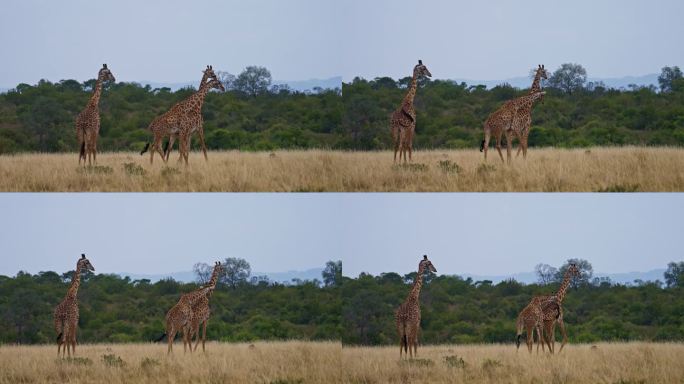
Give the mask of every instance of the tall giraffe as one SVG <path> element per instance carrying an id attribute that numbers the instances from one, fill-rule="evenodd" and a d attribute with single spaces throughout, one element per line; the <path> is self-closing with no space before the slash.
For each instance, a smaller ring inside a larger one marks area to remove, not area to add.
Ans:
<path id="1" fill-rule="evenodd" d="M 175 133 L 179 138 L 179 146 L 180 156 L 179 161 L 184 159 L 186 166 L 188 163 L 188 157 L 189 153 L 191 136 L 194 132 L 198 132 L 200 141 L 205 159 L 208 161 L 204 136 L 202 110 L 203 103 L 206 95 L 210 89 L 217 89 L 223 92 L 225 90 L 221 82 L 217 79 L 211 79 L 200 87 L 200 90 L 188 98 L 182 106 L 177 126 L 177 130 L 172 131 L 172 137 Z M 171 146 L 174 141 L 170 141 Z"/>
<path id="2" fill-rule="evenodd" d="M 72 351 L 75 356 L 76 340 L 76 334 L 79 317 L 79 312 L 77 295 L 80 284 L 80 276 L 83 271 L 96 271 L 89 260 L 82 254 L 76 265 L 76 269 L 73 275 L 71 284 L 64 299 L 57 305 L 54 311 L 54 321 L 55 329 L 58 334 L 56 339 L 58 344 L 58 355 L 59 357 L 61 347 L 64 346 L 62 350 L 62 357 L 66 352 L 70 358 Z"/>
<path id="3" fill-rule="evenodd" d="M 560 353 L 567 342 L 567 335 L 563 319 L 562 303 L 564 299 L 572 279 L 580 276 L 580 271 L 575 263 L 571 263 L 565 273 L 564 278 L 556 294 L 551 296 L 540 296 L 539 298 L 547 303 L 554 301 L 557 305 L 542 305 L 543 315 L 543 323 L 545 339 L 551 353 L 555 352 L 555 323 L 559 324 L 563 338 L 559 352 Z"/>
<path id="4" fill-rule="evenodd" d="M 519 144 L 516 157 L 518 157 L 522 150 L 523 156 L 526 159 L 529 131 L 531 126 L 532 118 L 531 119 L 532 104 L 519 109 L 513 120 L 512 129 L 515 132 L 519 132 Z M 533 94 L 542 90 L 540 83 L 542 79 L 546 80 L 548 75 L 544 65 L 538 65 L 532 85 L 528 94 Z"/>
<path id="5" fill-rule="evenodd" d="M 102 85 L 104 81 L 110 81 L 115 82 L 115 78 L 111 72 L 107 67 L 107 64 L 103 64 L 103 67 L 99 70 L 93 93 L 87 105 L 78 115 L 75 123 L 77 139 L 79 146 L 79 166 L 82 158 L 85 165 L 86 153 L 88 158 L 88 163 L 91 164 L 91 154 L 92 156 L 92 161 L 96 163 L 97 146 L 97 142 L 100 126 L 99 102 L 102 91 Z"/>
<path id="6" fill-rule="evenodd" d="M 419 298 L 420 291 L 423 283 L 423 276 L 426 270 L 436 273 L 437 271 L 425 254 L 419 264 L 418 271 L 412 289 L 407 297 L 395 312 L 395 320 L 397 329 L 400 339 L 400 359 L 402 355 L 402 349 L 404 354 L 410 354 L 411 359 L 415 355 L 417 356 L 418 335 L 420 328 L 420 322 L 421 318 Z"/>
<path id="7" fill-rule="evenodd" d="M 182 295 L 178 302 L 167 313 L 165 319 L 165 333 L 156 341 L 161 341 L 166 336 L 168 340 L 168 354 L 172 353 L 172 348 L 175 337 L 178 332 L 182 332 L 184 345 L 184 351 L 186 351 L 186 345 L 190 345 L 190 351 L 192 352 L 191 342 L 187 339 L 190 334 L 190 321 L 193 315 L 192 308 L 201 298 L 206 296 L 214 287 L 207 286 L 189 293 Z"/>
<path id="8" fill-rule="evenodd" d="M 562 303 L 572 278 L 581 275 L 575 263 L 571 263 L 565 273 L 563 279 L 557 292 L 553 295 L 545 295 L 533 297 L 527 307 L 520 313 L 521 317 L 528 307 L 534 307 L 541 311 L 541 319 L 535 319 L 535 321 L 540 320 L 543 327 L 542 335 L 538 334 L 538 341 L 546 342 L 550 352 L 554 354 L 555 339 L 554 335 L 555 331 L 555 322 L 559 323 L 563 337 L 563 341 L 559 353 L 567 341 L 567 336 L 562 317 Z M 518 325 L 517 343 L 518 348 L 520 344 L 521 330 Z M 530 333 L 528 328 L 528 348 L 531 348 Z"/>
<path id="9" fill-rule="evenodd" d="M 489 143 L 491 136 L 494 135 L 496 139 L 496 148 L 503 163 L 504 161 L 500 145 L 502 134 L 505 133 L 507 141 L 507 162 L 511 163 L 511 150 L 513 134 L 519 137 L 520 132 L 513 130 L 513 122 L 519 110 L 529 108 L 531 109 L 534 103 L 543 97 L 547 93 L 544 91 L 540 91 L 511 100 L 503 105 L 489 116 L 484 125 L 484 140 L 481 142 L 480 151 L 484 151 L 484 156 L 486 161 Z"/>
<path id="10" fill-rule="evenodd" d="M 182 105 L 189 99 L 187 98 L 172 106 L 168 111 L 154 119 L 147 128 L 153 133 L 152 148 L 150 158 L 150 162 L 152 165 L 155 151 L 161 155 L 162 159 L 165 163 L 168 159 L 168 154 L 171 152 L 175 135 L 173 133 L 178 127 Z M 213 66 L 207 65 L 206 69 L 202 71 L 203 75 L 198 89 L 201 89 L 206 83 L 208 79 L 218 79 L 213 70 Z M 169 136 L 169 141 L 163 152 L 161 144 L 165 136 Z M 151 143 L 149 141 L 139 155 L 143 155 L 150 147 Z M 203 150 L 206 158 L 206 148 L 202 140 Z"/>
<path id="11" fill-rule="evenodd" d="M 415 132 L 416 120 L 416 113 L 414 107 L 414 100 L 417 89 L 417 82 L 419 77 L 431 77 L 431 74 L 425 65 L 419 60 L 413 71 L 412 79 L 408 90 L 399 108 L 392 113 L 390 120 L 390 125 L 391 133 L 394 145 L 394 161 L 396 164 L 396 156 L 399 151 L 399 159 L 401 162 L 402 152 L 404 157 L 404 162 L 406 162 L 406 151 L 408 150 L 410 161 L 412 156 L 412 143 Z"/>
<path id="12" fill-rule="evenodd" d="M 208 282 L 207 287 L 211 287 L 213 288 L 192 307 L 192 315 L 190 323 L 190 333 L 188 340 L 192 340 L 193 335 L 198 335 L 194 349 L 196 351 L 200 341 L 199 329 L 201 324 L 203 327 L 203 332 L 201 338 L 204 353 L 205 349 L 206 329 L 208 320 L 211 313 L 209 305 L 209 300 L 218 281 L 219 276 L 223 270 L 223 268 L 220 262 L 216 262 L 209 282 Z"/>

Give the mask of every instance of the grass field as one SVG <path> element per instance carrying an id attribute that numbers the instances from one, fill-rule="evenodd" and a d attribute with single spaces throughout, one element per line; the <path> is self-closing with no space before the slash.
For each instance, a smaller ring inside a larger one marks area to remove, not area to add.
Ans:
<path id="1" fill-rule="evenodd" d="M 399 347 L 373 347 L 343 348 L 343 362 L 348 382 L 353 383 L 568 383 L 613 383 L 617 384 L 658 383 L 684 383 L 684 344 L 624 343 L 611 344 L 601 343 L 594 348 L 590 345 L 567 345 L 561 354 L 556 355 L 528 354 L 523 345 L 517 354 L 514 345 L 430 346 L 419 348 L 419 357 L 411 361 L 399 360 Z"/>
<path id="2" fill-rule="evenodd" d="M 0 346 L 0 383 L 179 383 L 270 383 L 277 384 L 314 383 L 342 383 L 339 373 L 341 357 L 341 344 L 333 342 L 255 342 L 252 347 L 248 344 L 207 343 L 207 353 L 183 354 L 182 343 L 176 343 L 173 354 L 167 357 L 165 344 L 110 344 L 82 345 L 77 348 L 77 359 L 58 359 L 56 353 L 56 346 L 24 346 L 18 347 Z"/>
<path id="3" fill-rule="evenodd" d="M 684 149 L 624 147 L 567 150 L 557 149 L 531 149 L 527 160 L 515 159 L 511 165 L 502 165 L 494 150 L 487 164 L 478 150 L 452 150 L 416 151 L 413 163 L 407 166 L 393 165 L 391 152 L 350 152 L 321 150 L 261 152 L 210 152 L 207 163 L 199 153 L 191 153 L 189 167 L 176 163 L 177 153 L 173 152 L 171 161 L 166 166 L 158 159 L 150 166 L 148 157 L 132 153 L 103 153 L 98 158 L 98 166 L 86 168 L 77 166 L 77 154 L 24 154 L 0 156 L 0 191 L 280 191 L 284 192 L 363 191 L 605 191 L 613 192 L 632 191 L 684 191 Z"/>

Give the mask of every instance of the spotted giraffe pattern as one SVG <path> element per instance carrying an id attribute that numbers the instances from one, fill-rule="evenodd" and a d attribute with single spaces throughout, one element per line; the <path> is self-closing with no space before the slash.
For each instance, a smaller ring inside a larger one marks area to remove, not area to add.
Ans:
<path id="1" fill-rule="evenodd" d="M 519 144 L 516 156 L 517 158 L 523 152 L 523 158 L 526 158 L 528 143 L 528 138 L 532 120 L 531 116 L 532 108 L 532 104 L 519 109 L 512 122 L 512 130 L 517 133 L 519 140 Z M 548 79 L 548 75 L 545 69 L 544 65 L 538 65 L 532 85 L 528 94 L 533 94 L 541 91 L 540 81 Z"/>
<path id="2" fill-rule="evenodd" d="M 194 348 L 195 352 L 196 351 L 200 341 L 199 329 L 201 324 L 203 327 L 203 332 L 201 338 L 204 353 L 205 349 L 206 329 L 208 320 L 211 313 L 209 304 L 209 300 L 218 280 L 223 268 L 220 262 L 216 262 L 210 279 L 206 287 L 212 287 L 212 290 L 208 292 L 205 296 L 200 298 L 192 308 L 192 315 L 190 323 L 190 333 L 188 340 L 192 340 L 193 335 L 197 335 L 197 339 Z"/>
<path id="3" fill-rule="evenodd" d="M 213 290 L 213 287 L 205 287 L 198 290 L 182 295 L 177 304 L 172 307 L 167 313 L 165 319 L 166 326 L 165 333 L 160 339 L 166 336 L 168 340 L 168 349 L 167 353 L 171 353 L 174 340 L 177 333 L 182 331 L 184 346 L 184 351 L 186 351 L 186 345 L 190 345 L 190 341 L 186 338 L 190 335 L 190 322 L 193 313 L 192 308 L 201 298 L 206 296 L 209 291 Z M 192 353 L 192 348 L 189 349 Z"/>
<path id="4" fill-rule="evenodd" d="M 485 161 L 487 158 L 487 153 L 490 139 L 493 134 L 496 139 L 496 148 L 500 157 L 502 162 L 504 162 L 503 156 L 501 150 L 501 138 L 503 133 L 506 133 L 507 145 L 507 160 L 509 164 L 511 160 L 511 146 L 513 135 L 517 135 L 520 133 L 513 131 L 512 123 L 516 115 L 520 109 L 531 108 L 534 103 L 543 97 L 547 92 L 541 91 L 514 99 L 508 102 L 491 114 L 485 122 L 484 127 L 484 140 L 482 141 L 480 150 L 484 152 Z"/>
<path id="5" fill-rule="evenodd" d="M 150 159 L 152 165 L 155 152 L 159 153 L 163 161 L 167 161 L 173 146 L 174 141 L 178 131 L 182 113 L 184 109 L 182 105 L 188 101 L 188 98 L 173 105 L 168 111 L 154 119 L 147 128 L 153 133 L 153 139 L 152 143 L 148 142 L 140 154 L 143 155 L 151 146 Z M 207 68 L 203 71 L 203 75 L 200 83 L 199 90 L 205 85 L 208 79 L 219 80 L 213 70 L 213 66 L 207 64 Z M 169 142 L 166 149 L 162 152 L 162 140 L 168 136 Z M 206 159 L 206 147 L 202 139 L 202 147 Z"/>
<path id="6" fill-rule="evenodd" d="M 562 305 L 569 286 L 572 279 L 581 276 L 576 264 L 570 264 L 564 275 L 564 278 L 556 294 L 549 296 L 539 296 L 532 299 L 544 303 L 554 303 L 557 305 L 542 305 L 543 317 L 543 331 L 548 348 L 551 353 L 555 353 L 555 326 L 558 322 L 562 336 L 561 346 L 558 353 L 560 353 L 567 342 L 567 334 L 563 319 L 563 312 Z"/>
<path id="7" fill-rule="evenodd" d="M 100 126 L 100 122 L 99 103 L 102 91 L 102 86 L 104 81 L 110 81 L 115 82 L 115 78 L 111 72 L 107 67 L 107 64 L 103 64 L 103 67 L 99 70 L 93 93 L 87 105 L 77 116 L 75 124 L 77 139 L 79 147 L 79 166 L 82 159 L 84 164 L 87 156 L 89 165 L 96 161 L 97 147 L 97 142 Z"/>
<path id="8" fill-rule="evenodd" d="M 83 253 L 77 263 L 75 272 L 74 272 L 70 286 L 65 297 L 56 307 L 54 311 L 54 323 L 55 329 L 58 334 L 57 338 L 58 348 L 58 357 L 61 351 L 63 357 L 66 351 L 69 357 L 76 352 L 76 334 L 79 317 L 79 312 L 77 295 L 80 284 L 80 276 L 82 272 L 88 270 L 93 272 L 95 269 Z"/>
<path id="9" fill-rule="evenodd" d="M 203 127 L 202 106 L 206 95 L 210 89 L 217 89 L 221 91 L 226 91 L 220 81 L 216 79 L 212 79 L 203 84 L 197 92 L 184 101 L 181 107 L 177 128 L 171 131 L 173 137 L 174 133 L 179 139 L 180 160 L 183 160 L 187 166 L 190 146 L 190 140 L 193 133 L 198 132 L 200 141 L 205 159 L 207 161 L 207 155 Z"/>
<path id="10" fill-rule="evenodd" d="M 406 162 L 406 152 L 408 151 L 410 161 L 412 157 L 412 144 L 415 133 L 416 119 L 416 113 L 414 107 L 414 100 L 417 89 L 417 82 L 419 77 L 431 77 L 431 73 L 420 59 L 418 63 L 414 68 L 411 82 L 408 90 L 399 108 L 392 113 L 390 120 L 390 128 L 394 146 L 394 162 L 396 163 L 397 152 L 399 152 L 399 160 L 401 161 L 402 153 L 404 157 L 404 162 Z"/>
<path id="11" fill-rule="evenodd" d="M 400 340 L 400 359 L 403 353 L 412 357 L 417 354 L 418 336 L 420 325 L 421 316 L 419 298 L 420 291 L 423 283 L 423 276 L 426 270 L 431 270 L 433 273 L 438 272 L 425 254 L 419 264 L 417 275 L 412 289 L 406 299 L 395 312 L 395 321 Z"/>
<path id="12" fill-rule="evenodd" d="M 543 313 L 540 302 L 534 300 L 522 310 L 517 319 L 516 325 L 517 333 L 516 343 L 518 349 L 520 345 L 520 340 L 523 330 L 527 331 L 526 343 L 529 352 L 532 353 L 533 337 L 534 330 L 537 334 L 537 351 L 538 353 L 540 344 L 544 348 L 542 340 Z"/>

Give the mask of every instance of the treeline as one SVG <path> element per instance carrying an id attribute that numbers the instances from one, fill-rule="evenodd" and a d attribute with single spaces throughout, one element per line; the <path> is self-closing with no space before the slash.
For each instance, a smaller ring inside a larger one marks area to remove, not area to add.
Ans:
<path id="1" fill-rule="evenodd" d="M 286 87 L 274 86 L 254 96 L 231 86 L 226 93 L 211 92 L 207 95 L 203 109 L 204 125 L 207 146 L 212 149 L 268 150 L 280 148 L 305 148 L 334 146 L 340 134 L 339 129 L 342 116 L 342 103 L 339 89 L 318 89 L 314 92 L 295 92 Z M 55 83 L 42 80 L 37 85 L 20 84 L 15 89 L 0 95 L 0 153 L 12 153 L 26 151 L 55 152 L 75 152 L 77 147 L 74 123 L 75 119 L 90 98 L 94 80 L 81 83 L 74 80 L 66 80 Z M 101 126 L 98 147 L 99 151 L 140 151 L 152 137 L 147 127 L 155 117 L 165 112 L 175 103 L 185 98 L 196 90 L 189 88 L 173 92 L 168 88 L 153 88 L 133 83 L 118 83 L 105 86 L 100 102 Z"/>
<path id="2" fill-rule="evenodd" d="M 668 286 L 664 288 L 661 282 L 639 282 L 633 285 L 614 284 L 602 279 L 580 281 L 568 290 L 564 303 L 564 318 L 570 342 L 591 342 L 612 340 L 684 341 L 684 263 L 670 264 Z M 421 293 L 421 343 L 428 344 L 461 343 L 512 343 L 516 332 L 515 325 L 518 314 L 530 301 L 533 296 L 553 294 L 558 288 L 557 280 L 547 285 L 536 284 L 524 285 L 513 280 L 494 284 L 490 281 L 475 281 L 455 276 L 427 274 Z M 376 276 L 364 273 L 355 279 L 345 278 L 342 285 L 342 342 L 348 344 L 381 345 L 398 343 L 394 317 L 394 311 L 406 297 L 416 276 L 415 272 L 404 276 L 394 273 L 386 273 Z M 561 335 L 557 330 L 557 341 Z"/>
<path id="3" fill-rule="evenodd" d="M 263 67 L 249 67 L 237 77 L 224 73 L 219 74 L 227 89 L 225 93 L 209 93 L 203 109 L 207 145 L 212 149 L 264 150 L 322 148 L 358 150 L 391 149 L 388 121 L 390 113 L 398 106 L 406 91 L 410 78 L 395 79 L 384 77 L 368 80 L 357 78 L 335 90 L 317 89 L 313 92 L 296 92 L 287 87 L 270 85 L 270 73 Z M 684 145 L 684 80 L 678 67 L 663 69 L 661 88 L 632 86 L 628 89 L 611 89 L 600 83 L 586 83 L 586 70 L 575 64 L 565 64 L 549 78 L 546 98 L 534 108 L 529 146 L 583 147 L 597 145 Z M 64 80 L 57 83 L 42 80 L 36 85 L 20 84 L 14 89 L 0 95 L 0 154 L 26 151 L 67 152 L 76 150 L 74 119 L 90 97 L 94 80 L 80 83 L 74 80 Z M 414 144 L 415 148 L 479 148 L 484 119 L 507 100 L 527 93 L 507 85 L 498 86 L 489 90 L 484 86 L 472 86 L 447 80 L 421 79 L 415 102 L 417 113 L 417 134 Z M 155 117 L 192 93 L 193 89 L 183 89 L 173 92 L 167 88 L 153 88 L 133 83 L 108 84 L 101 100 L 101 128 L 98 149 L 105 151 L 139 151 L 151 137 L 146 128 Z"/>
<path id="4" fill-rule="evenodd" d="M 237 341 L 285 339 L 318 340 L 339 340 L 341 327 L 340 318 L 341 299 L 335 279 L 329 276 L 325 286 L 318 281 L 306 281 L 288 285 L 270 282 L 263 278 L 255 278 L 232 285 L 220 283 L 210 301 L 212 316 L 208 322 L 207 337 L 212 340 Z M 164 280 L 152 283 L 148 280 L 133 280 L 116 275 L 84 274 L 78 295 L 80 311 L 78 338 L 80 342 L 148 342 L 163 334 L 165 313 L 178 301 L 181 294 L 198 288 L 198 284 Z M 54 272 L 41 272 L 34 275 L 21 272 L 14 277 L 0 276 L 0 343 L 53 343 L 56 336 L 53 323 L 53 309 L 66 295 L 73 271 L 61 275 Z"/>
<path id="5" fill-rule="evenodd" d="M 629 145 L 684 146 L 684 80 L 678 78 L 669 92 L 659 92 L 653 87 L 633 87 L 627 90 L 610 89 L 601 84 L 590 84 L 570 92 L 560 88 L 548 87 L 543 102 L 536 104 L 532 114 L 533 120 L 529 140 L 529 146 L 551 146 L 568 148 L 594 146 Z M 506 101 L 525 94 L 528 90 L 520 90 L 504 84 L 487 90 L 485 86 L 472 86 L 447 80 L 422 79 L 414 102 L 417 112 L 416 136 L 414 140 L 414 148 L 478 148 L 483 137 L 482 126 L 487 117 Z M 385 77 L 370 80 L 355 78 L 352 82 L 343 84 L 344 114 L 343 128 L 348 140 L 344 145 L 356 149 L 386 149 L 392 146 L 388 125 L 388 116 L 400 104 L 411 78 L 395 79 Z"/>

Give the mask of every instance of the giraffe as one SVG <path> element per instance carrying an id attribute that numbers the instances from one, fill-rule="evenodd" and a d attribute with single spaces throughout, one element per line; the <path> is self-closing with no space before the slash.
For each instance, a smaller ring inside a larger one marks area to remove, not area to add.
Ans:
<path id="1" fill-rule="evenodd" d="M 187 99 L 187 103 L 183 103 L 177 126 L 177 129 L 172 131 L 170 145 L 172 145 L 174 134 L 179 137 L 179 146 L 180 156 L 179 161 L 184 160 L 187 167 L 188 159 L 191 135 L 195 132 L 199 132 L 199 137 L 205 159 L 208 160 L 206 150 L 203 127 L 202 106 L 206 95 L 210 89 L 218 89 L 223 92 L 225 90 L 221 82 L 217 79 L 212 79 L 202 85 L 198 91 Z"/>
<path id="2" fill-rule="evenodd" d="M 207 324 L 210 314 L 209 299 L 217 283 L 219 276 L 223 270 L 223 268 L 220 262 L 216 262 L 209 282 L 208 282 L 207 287 L 212 287 L 212 290 L 208 292 L 206 296 L 202 297 L 192 308 L 192 317 L 190 323 L 190 333 L 188 340 L 192 340 L 193 335 L 198 335 L 194 349 L 196 351 L 200 341 L 199 329 L 201 324 L 203 327 L 203 332 L 201 338 L 204 353 L 205 349 L 206 331 Z"/>
<path id="3" fill-rule="evenodd" d="M 531 118 L 532 104 L 519 109 L 517 113 L 514 117 L 512 128 L 514 132 L 519 132 L 519 144 L 516 157 L 518 157 L 522 150 L 523 156 L 526 159 L 529 132 L 532 120 Z M 540 81 L 548 79 L 548 75 L 544 65 L 538 65 L 532 85 L 528 94 L 533 94 L 541 91 Z"/>
<path id="4" fill-rule="evenodd" d="M 152 144 L 152 149 L 150 155 L 150 162 L 152 165 L 155 151 L 161 155 L 162 159 L 165 163 L 168 159 L 168 155 L 171 151 L 173 144 L 173 136 L 172 131 L 177 128 L 182 104 L 186 102 L 188 98 L 175 104 L 165 113 L 155 118 L 147 128 L 153 133 L 153 143 L 148 142 L 139 155 L 143 155 L 149 148 Z M 213 70 L 213 66 L 207 65 L 206 69 L 202 71 L 203 75 L 199 85 L 200 90 L 209 78 L 219 80 Z M 163 152 L 161 146 L 163 139 L 167 136 L 171 137 L 166 147 Z M 202 140 L 203 150 L 206 158 L 206 148 Z"/>
<path id="5" fill-rule="evenodd" d="M 186 345 L 191 345 L 190 340 L 186 339 L 190 334 L 190 321 L 193 315 L 192 308 L 201 298 L 206 296 L 215 287 L 207 286 L 186 294 L 182 295 L 178 302 L 167 313 L 165 319 L 165 333 L 156 340 L 160 341 L 166 336 L 168 340 L 168 347 L 167 354 L 171 354 L 173 344 L 176 334 L 180 331 L 182 332 L 184 345 L 184 351 L 186 351 Z M 189 349 L 192 353 L 192 348 Z"/>
<path id="6" fill-rule="evenodd" d="M 481 142 L 480 151 L 484 151 L 485 162 L 486 161 L 489 142 L 492 135 L 497 139 L 496 148 L 500 157 L 502 162 L 504 162 L 500 144 L 502 134 L 505 133 L 507 141 L 507 162 L 511 163 L 511 146 L 513 135 L 520 137 L 520 132 L 513 130 L 513 122 L 519 110 L 529 108 L 538 100 L 542 98 L 546 93 L 545 91 L 540 91 L 511 100 L 503 105 L 489 116 L 485 122 L 484 127 L 484 140 Z"/>
<path id="7" fill-rule="evenodd" d="M 521 312 L 518 317 L 516 322 L 517 336 L 516 340 L 517 350 L 520 346 L 520 340 L 524 329 L 527 333 L 526 341 L 528 352 L 532 353 L 532 346 L 534 342 L 533 334 L 536 330 L 537 338 L 537 354 L 539 350 L 540 343 L 543 352 L 544 350 L 544 346 L 542 336 L 544 320 L 544 308 L 553 305 L 558 305 L 556 301 L 552 299 L 547 299 L 543 300 L 533 299 Z"/>
<path id="8" fill-rule="evenodd" d="M 394 161 L 396 164 L 396 156 L 399 151 L 399 159 L 401 163 L 402 152 L 404 157 L 404 162 L 406 162 L 406 151 L 408 150 L 410 162 L 412 155 L 412 143 L 415 132 L 416 118 L 416 114 L 413 103 L 417 89 L 417 82 L 419 77 L 431 77 L 431 73 L 420 59 L 413 70 L 412 79 L 407 93 L 404 98 L 399 108 L 392 113 L 390 120 L 390 125 L 391 133 L 394 145 Z"/>
<path id="9" fill-rule="evenodd" d="M 411 359 L 415 354 L 417 357 L 418 334 L 420 327 L 421 314 L 420 311 L 419 294 L 423 283 L 423 275 L 427 269 L 434 273 L 438 272 L 425 254 L 419 264 L 418 270 L 413 287 L 408 296 L 395 312 L 395 320 L 397 329 L 400 339 L 400 359 L 402 356 L 402 349 L 404 354 L 410 354 Z"/>
<path id="10" fill-rule="evenodd" d="M 76 269 L 73 275 L 71 284 L 64 299 L 57 305 L 54 311 L 54 321 L 55 329 L 58 334 L 56 339 L 58 344 L 58 357 L 60 354 L 60 348 L 63 356 L 66 352 L 70 358 L 72 351 L 75 356 L 76 340 L 76 334 L 79 317 L 79 312 L 77 295 L 80 284 L 80 276 L 83 271 L 96 271 L 89 261 L 83 253 L 77 262 Z"/>
<path id="11" fill-rule="evenodd" d="M 547 303 L 554 302 L 558 305 L 546 305 L 542 306 L 543 314 L 543 331 L 545 335 L 545 339 L 551 353 L 555 352 L 555 323 L 559 324 L 563 338 L 559 352 L 560 353 L 567 342 L 567 335 L 563 319 L 562 303 L 565 297 L 568 288 L 572 279 L 580 276 L 580 271 L 575 263 L 571 263 L 566 271 L 562 282 L 556 294 L 551 296 L 541 296 L 539 298 Z"/>
<path id="12" fill-rule="evenodd" d="M 563 336 L 563 341 L 559 353 L 567 342 L 567 336 L 564 325 L 562 315 L 562 303 L 566 294 L 567 289 L 573 277 L 579 276 L 579 270 L 575 264 L 571 263 L 565 273 L 564 277 L 556 294 L 550 295 L 535 296 L 521 313 L 518 320 L 520 323 L 520 318 L 528 307 L 536 307 L 541 313 L 541 319 L 535 318 L 535 321 L 541 321 L 542 330 L 541 334 L 537 332 L 538 338 L 542 343 L 542 351 L 544 348 L 543 344 L 545 340 L 550 352 L 554 354 L 554 346 L 555 342 L 554 337 L 555 327 L 555 323 L 558 322 Z M 522 330 L 518 322 L 517 346 L 519 347 Z M 531 349 L 530 332 L 528 327 L 528 348 Z"/>
<path id="13" fill-rule="evenodd" d="M 96 163 L 97 146 L 96 148 L 100 125 L 99 102 L 102 91 L 102 85 L 104 81 L 110 81 L 115 82 L 115 78 L 111 72 L 107 67 L 107 64 L 103 64 L 103 67 L 99 70 L 93 93 L 87 105 L 78 115 L 75 123 L 77 139 L 80 148 L 79 157 L 79 166 L 82 158 L 84 166 L 87 154 L 89 166 L 91 163 L 91 154 L 92 156 L 92 161 Z"/>

